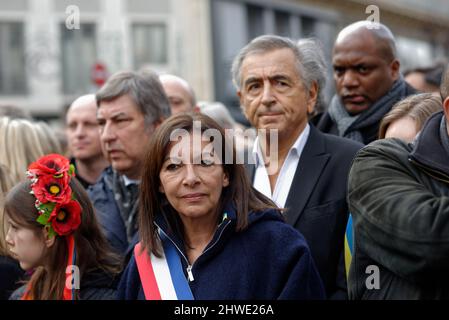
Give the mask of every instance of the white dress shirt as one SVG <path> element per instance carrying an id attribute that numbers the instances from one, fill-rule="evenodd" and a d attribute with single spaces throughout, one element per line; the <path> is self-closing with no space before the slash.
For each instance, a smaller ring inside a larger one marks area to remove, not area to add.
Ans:
<path id="1" fill-rule="evenodd" d="M 310 127 L 308 123 L 290 149 L 278 175 L 273 194 L 271 190 L 270 182 L 267 170 L 264 164 L 264 160 L 262 154 L 259 143 L 259 137 L 256 138 L 253 149 L 253 156 L 255 160 L 256 168 L 253 185 L 257 190 L 275 202 L 280 208 L 284 208 L 295 173 L 297 169 L 301 154 L 307 141 L 310 131 Z"/>

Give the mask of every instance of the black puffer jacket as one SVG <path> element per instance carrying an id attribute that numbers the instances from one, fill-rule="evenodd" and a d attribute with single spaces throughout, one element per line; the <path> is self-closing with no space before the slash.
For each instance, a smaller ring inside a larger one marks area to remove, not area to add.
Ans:
<path id="1" fill-rule="evenodd" d="M 440 137 L 440 123 L 443 113 L 437 113 L 427 121 L 415 144 L 408 144 L 396 139 L 389 139 L 377 141 L 367 146 L 360 151 L 354 161 L 349 178 L 348 202 L 354 221 L 354 232 L 355 248 L 348 281 L 349 297 L 353 299 L 449 299 L 449 153 L 443 148 Z M 378 267 L 379 288 L 368 289 L 366 282 L 374 284 L 372 276 L 375 272 L 367 270 L 369 265 Z"/>

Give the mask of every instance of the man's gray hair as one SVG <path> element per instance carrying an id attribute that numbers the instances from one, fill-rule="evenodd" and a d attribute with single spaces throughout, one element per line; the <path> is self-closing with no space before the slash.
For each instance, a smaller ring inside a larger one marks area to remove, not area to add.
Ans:
<path id="1" fill-rule="evenodd" d="M 146 126 L 150 126 L 155 122 L 169 117 L 171 113 L 168 99 L 156 73 L 148 70 L 136 72 L 130 71 L 121 71 L 111 76 L 101 89 L 97 92 L 96 97 L 97 105 L 99 108 L 102 101 L 112 101 L 124 95 L 128 94 L 138 107 L 144 116 Z"/>
<path id="2" fill-rule="evenodd" d="M 263 35 L 254 39 L 241 50 L 234 59 L 232 66 L 232 71 L 233 82 L 237 89 L 241 89 L 241 69 L 244 59 L 250 55 L 257 54 L 261 54 L 276 50 L 287 48 L 292 51 L 295 57 L 298 74 L 308 92 L 313 82 L 317 82 L 319 97 L 320 93 L 324 87 L 326 80 L 326 66 L 323 51 L 320 45 L 313 39 L 306 39 L 300 40 L 297 44 L 289 38 L 272 35 Z"/>
<path id="3" fill-rule="evenodd" d="M 323 94 L 326 83 L 326 78 L 327 66 L 321 43 L 317 39 L 311 38 L 306 38 L 298 41 L 297 44 L 300 55 L 300 63 L 302 66 L 302 77 L 306 87 L 310 90 L 310 85 L 314 82 L 316 82 L 318 89 L 318 95 L 316 104 L 317 108 L 324 108 L 324 99 Z"/>

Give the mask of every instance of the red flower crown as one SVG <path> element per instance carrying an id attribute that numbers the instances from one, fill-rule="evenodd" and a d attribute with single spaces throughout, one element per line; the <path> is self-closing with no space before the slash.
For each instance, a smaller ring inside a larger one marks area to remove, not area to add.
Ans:
<path id="1" fill-rule="evenodd" d="M 48 232 L 50 237 L 57 235 L 64 236 L 72 234 L 79 226 L 81 222 L 81 207 L 79 203 L 75 198 L 69 185 L 71 177 L 75 176 L 75 169 L 68 159 L 58 154 L 52 154 L 42 157 L 28 167 L 27 176 L 32 182 L 31 186 L 32 190 L 30 193 L 36 197 L 35 206 L 40 214 L 36 221 L 44 225 Z"/>

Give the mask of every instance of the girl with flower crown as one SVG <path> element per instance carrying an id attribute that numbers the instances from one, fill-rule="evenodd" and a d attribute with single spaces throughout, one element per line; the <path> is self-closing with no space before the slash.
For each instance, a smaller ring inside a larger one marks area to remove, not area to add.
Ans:
<path id="1" fill-rule="evenodd" d="M 5 216 L 9 226 L 6 236 L 6 243 L 12 256 L 19 261 L 21 268 L 28 271 L 34 270 L 28 282 L 13 293 L 9 299 L 35 300 L 60 299 L 68 300 L 89 299 L 114 299 L 121 264 L 118 258 L 112 254 L 96 220 L 93 207 L 83 187 L 74 177 L 74 170 L 67 158 L 53 154 L 41 158 L 29 166 L 27 174 L 31 180 L 19 183 L 8 194 L 5 200 Z"/>

